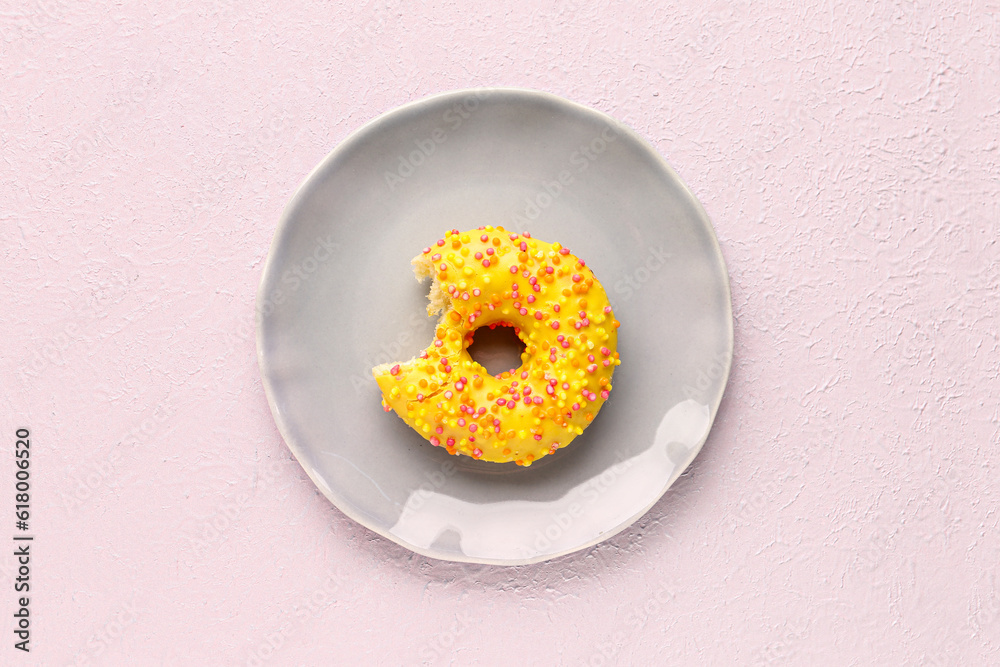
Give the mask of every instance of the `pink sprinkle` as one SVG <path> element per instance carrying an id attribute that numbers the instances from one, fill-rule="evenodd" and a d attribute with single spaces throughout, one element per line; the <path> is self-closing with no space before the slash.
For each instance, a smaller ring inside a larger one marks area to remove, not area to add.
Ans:
<path id="1" fill-rule="evenodd" d="M 561 344 L 561 346 L 565 349 L 569 348 L 570 346 L 570 344 L 568 340 L 564 340 Z"/>
<path id="2" fill-rule="evenodd" d="M 566 338 L 561 334 L 557 336 L 557 341 L 561 342 Z"/>
<path id="3" fill-rule="evenodd" d="M 583 267 L 585 267 L 586 266 L 584 260 L 580 259 L 579 261 L 578 259 L 578 266 Z"/>
<path id="4" fill-rule="evenodd" d="M 446 442 L 446 443 L 450 448 L 450 446 L 454 446 L 455 442 L 454 438 L 451 438 L 449 437 Z"/>
<path id="5" fill-rule="evenodd" d="M 469 426 L 469 431 L 473 433 L 475 433 L 478 429 L 478 425 L 474 423 Z"/>
<path id="6" fill-rule="evenodd" d="M 555 391 L 551 385 L 546 387 L 546 392 L 551 395 L 554 395 Z"/>
<path id="7" fill-rule="evenodd" d="M 512 291 L 516 293 L 518 291 L 519 287 L 518 283 L 513 283 L 511 287 L 512 287 Z"/>
<path id="8" fill-rule="evenodd" d="M 494 250 L 491 246 L 490 248 L 487 248 L 486 253 L 486 254 L 491 256 L 494 254 Z"/>
<path id="9" fill-rule="evenodd" d="M 532 285 L 532 287 L 533 291 L 538 292 L 540 292 L 540 285 L 536 284 L 534 285 Z"/>
<path id="10" fill-rule="evenodd" d="M 441 257 L 442 257 L 440 253 L 435 253 L 432 257 L 432 259 L 433 261 L 437 261 L 441 259 Z"/>
<path id="11" fill-rule="evenodd" d="M 579 403 L 574 403 L 572 407 L 573 410 L 576 411 L 580 409 L 580 407 Z"/>
<path id="12" fill-rule="evenodd" d="M 515 233 L 509 235 L 510 240 L 513 241 L 517 239 L 518 237 L 519 236 Z"/>
<path id="13" fill-rule="evenodd" d="M 595 361 L 595 358 L 593 354 L 589 354 L 588 357 L 588 361 L 593 362 Z"/>
<path id="14" fill-rule="evenodd" d="M 460 391 L 462 391 L 463 390 L 465 385 L 460 381 L 455 384 L 456 389 Z"/>
<path id="15" fill-rule="evenodd" d="M 527 309 L 522 307 L 518 311 L 522 316 L 527 314 Z"/>
<path id="16" fill-rule="evenodd" d="M 592 373 L 596 372 L 597 368 L 596 364 L 591 364 L 586 367 L 587 372 Z"/>
<path id="17" fill-rule="evenodd" d="M 523 277 L 528 278 L 531 274 L 529 273 L 531 272 L 526 269 L 522 274 Z"/>
<path id="18" fill-rule="evenodd" d="M 536 441 L 540 441 L 542 438 L 543 437 L 539 434 L 537 434 L 533 436 Z"/>
<path id="19" fill-rule="evenodd" d="M 473 450 L 473 456 L 476 458 L 480 458 L 483 454 L 482 449 L 481 451 L 478 447 Z M 469 441 L 473 440 L 471 437 Z"/>
<path id="20" fill-rule="evenodd" d="M 554 304 L 553 308 L 556 313 L 560 312 L 561 308 L 559 304 Z"/>
<path id="21" fill-rule="evenodd" d="M 607 314 L 611 313 L 611 307 L 609 306 L 605 306 L 604 311 L 605 314 Z"/>
<path id="22" fill-rule="evenodd" d="M 527 300 L 527 301 L 529 304 L 534 303 L 534 302 L 536 299 L 534 295 L 528 295 Z"/>
<path id="23" fill-rule="evenodd" d="M 450 400 L 453 396 L 453 393 L 449 390 L 444 393 L 445 398 Z"/>
<path id="24" fill-rule="evenodd" d="M 480 296 L 481 292 L 479 288 L 474 288 L 472 294 L 477 297 Z"/>
<path id="25" fill-rule="evenodd" d="M 478 260 L 483 258 L 483 256 L 482 252 L 476 252 L 474 256 Z"/>
<path id="26" fill-rule="evenodd" d="M 573 274 L 572 279 L 573 282 L 579 282 L 582 280 L 582 276 L 579 274 Z"/>
<path id="27" fill-rule="evenodd" d="M 463 418 L 459 418 L 457 421 L 458 426 L 463 427 L 466 425 L 465 419 Z"/>
<path id="28" fill-rule="evenodd" d="M 569 250 L 569 249 L 564 247 L 559 250 L 560 254 L 564 255 L 568 255 L 570 251 Z"/>
<path id="29" fill-rule="evenodd" d="M 480 407 L 478 411 L 478 414 L 481 415 L 485 414 L 486 410 L 486 408 L 484 407 Z"/>
<path id="30" fill-rule="evenodd" d="M 425 247 L 423 251 L 424 254 L 430 253 L 431 249 L 430 247 Z"/>
<path id="31" fill-rule="evenodd" d="M 512 274 L 516 274 L 517 272 L 517 267 L 515 266 L 511 266 L 510 271 Z"/>
<path id="32" fill-rule="evenodd" d="M 416 398 L 418 401 L 422 401 L 424 400 L 424 396 L 422 393 L 418 393 L 416 397 Z"/>
<path id="33" fill-rule="evenodd" d="M 530 386 L 526 386 L 523 391 L 524 395 L 527 396 L 531 394 L 532 390 Z"/>
<path id="34" fill-rule="evenodd" d="M 543 315 L 541 311 L 536 311 L 535 314 L 535 319 L 537 320 L 541 320 L 543 319 Z"/>
<path id="35" fill-rule="evenodd" d="M 550 275 L 554 273 L 554 268 L 550 266 L 551 267 L 546 267 L 545 272 Z"/>
<path id="36" fill-rule="evenodd" d="M 607 390 L 602 390 L 601 394 L 601 398 L 606 399 L 609 397 L 609 391 Z"/>
<path id="37" fill-rule="evenodd" d="M 444 272 L 447 268 L 447 264 L 443 262 L 439 265 L 439 269 Z"/>
<path id="38" fill-rule="evenodd" d="M 436 436 L 432 436 L 429 441 L 434 447 L 440 446 L 440 441 Z"/>
<path id="39" fill-rule="evenodd" d="M 440 340 L 435 340 L 434 345 L 437 347 L 441 347 L 443 344 L 444 343 Z"/>
<path id="40" fill-rule="evenodd" d="M 488 268 L 491 264 L 489 259 L 485 259 L 482 261 L 482 265 L 486 268 Z"/>
<path id="41" fill-rule="evenodd" d="M 493 425 L 498 427 L 500 424 L 501 423 L 499 419 L 494 419 L 493 421 Z"/>
<path id="42" fill-rule="evenodd" d="M 496 401 L 496 402 L 498 406 L 504 407 L 506 404 L 506 399 L 502 398 L 501 398 Z"/>
<path id="43" fill-rule="evenodd" d="M 523 235 L 526 238 L 531 238 L 531 234 L 528 232 L 524 232 Z"/>
<path id="44" fill-rule="evenodd" d="M 531 276 L 529 279 L 529 284 L 534 285 L 537 283 L 537 279 L 535 276 Z"/>
<path id="45" fill-rule="evenodd" d="M 519 247 L 521 251 L 525 251 L 527 250 L 527 246 L 526 242 L 522 241 L 519 246 Z"/>
<path id="46" fill-rule="evenodd" d="M 445 243 L 444 239 L 439 239 L 437 242 L 437 246 L 444 246 Z"/>
<path id="47" fill-rule="evenodd" d="M 483 234 L 480 238 L 482 242 L 487 242 L 489 238 L 487 234 Z"/>
<path id="48" fill-rule="evenodd" d="M 606 347 L 602 347 L 601 349 L 601 353 L 606 356 L 609 356 L 610 354 L 610 350 Z"/>
<path id="49" fill-rule="evenodd" d="M 581 329 L 582 325 L 580 322 L 578 322 L 574 324 L 574 328 L 577 330 Z"/>
<path id="50" fill-rule="evenodd" d="M 394 376 L 398 374 L 400 371 L 400 367 L 398 364 L 393 366 L 390 370 L 390 374 Z"/>
<path id="51" fill-rule="evenodd" d="M 552 329 L 557 330 L 558 330 L 560 325 L 559 321 L 553 321 L 551 324 Z"/>
<path id="52" fill-rule="evenodd" d="M 527 379 L 528 377 L 528 373 L 527 371 L 523 371 L 521 374 L 521 378 L 523 379 Z"/>
<path id="53" fill-rule="evenodd" d="M 537 405 L 541 405 L 543 403 L 543 399 L 539 396 L 532 397 L 532 401 Z"/>
<path id="54" fill-rule="evenodd" d="M 610 359 L 606 359 L 602 362 L 605 367 L 611 366 L 610 365 L 611 362 Z"/>

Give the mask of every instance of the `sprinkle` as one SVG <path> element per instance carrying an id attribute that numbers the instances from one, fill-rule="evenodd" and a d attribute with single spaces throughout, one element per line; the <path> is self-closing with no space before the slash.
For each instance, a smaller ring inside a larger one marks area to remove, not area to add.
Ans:
<path id="1" fill-rule="evenodd" d="M 439 246 L 440 247 L 445 245 L 445 243 L 444 239 L 439 239 L 437 242 L 437 246 Z"/>
<path id="2" fill-rule="evenodd" d="M 527 251 L 527 243 L 523 241 L 522 241 L 519 246 L 519 247 L 522 252 Z"/>
<path id="3" fill-rule="evenodd" d="M 573 282 L 579 282 L 582 280 L 582 276 L 579 274 L 573 274 L 572 279 Z"/>
<path id="4" fill-rule="evenodd" d="M 526 386 L 523 391 L 524 395 L 527 396 L 531 394 L 532 390 L 530 386 Z"/>
<path id="5" fill-rule="evenodd" d="M 486 254 L 492 256 L 494 253 L 495 252 L 493 248 L 492 247 L 488 247 L 486 251 Z"/>
<path id="6" fill-rule="evenodd" d="M 536 320 L 540 320 L 543 319 L 543 313 L 540 311 L 535 311 L 535 315 L 534 315 Z"/>
<path id="7" fill-rule="evenodd" d="M 534 295 L 528 295 L 527 299 L 527 303 L 531 304 L 532 302 L 533 304 L 536 299 Z"/>
<path id="8" fill-rule="evenodd" d="M 532 398 L 533 403 L 537 405 L 542 405 L 543 401 L 542 397 L 538 396 L 536 396 Z"/>
<path id="9" fill-rule="evenodd" d="M 559 304 L 554 304 L 553 308 L 556 313 L 560 312 L 561 308 Z"/>
<path id="10" fill-rule="evenodd" d="M 602 390 L 601 394 L 601 398 L 603 399 L 607 399 L 609 396 L 609 391 L 607 390 Z"/>
<path id="11" fill-rule="evenodd" d="M 394 376 L 398 374 L 400 372 L 400 368 L 399 364 L 395 364 L 390 370 L 390 374 Z"/>
<path id="12" fill-rule="evenodd" d="M 433 436 L 430 438 L 430 442 L 434 447 L 440 446 L 440 441 L 437 437 Z"/>
<path id="13" fill-rule="evenodd" d="M 489 268 L 491 264 L 489 259 L 484 259 L 482 262 L 482 266 L 485 268 Z"/>
<path id="14" fill-rule="evenodd" d="M 564 247 L 560 249 L 559 253 L 562 255 L 568 255 L 569 253 L 569 249 Z M 443 242 L 440 242 L 439 245 L 443 244 Z"/>
<path id="15" fill-rule="evenodd" d="M 550 275 L 554 273 L 554 268 L 550 266 L 545 268 L 545 273 Z"/>
<path id="16" fill-rule="evenodd" d="M 453 447 L 455 444 L 455 439 L 450 437 L 449 437 L 446 442 L 447 447 Z"/>
<path id="17" fill-rule="evenodd" d="M 483 253 L 481 252 L 476 252 L 474 256 L 477 260 L 479 260 L 483 258 Z"/>
<path id="18" fill-rule="evenodd" d="M 533 436 L 536 441 L 540 441 L 542 438 L 543 437 L 539 434 L 536 434 Z"/>
<path id="19" fill-rule="evenodd" d="M 474 458 L 478 458 L 482 457 L 483 453 L 478 447 L 474 449 L 472 453 Z M 472 440 L 471 437 L 470 440 Z"/>
<path id="20" fill-rule="evenodd" d="M 558 330 L 560 326 L 560 324 L 558 320 L 551 322 L 551 326 L 553 330 Z"/>
<path id="21" fill-rule="evenodd" d="M 481 241 L 483 242 L 487 242 L 489 238 L 487 234 L 483 234 L 480 238 Z"/>
<path id="22" fill-rule="evenodd" d="M 477 424 L 473 423 L 474 424 L 469 425 L 469 431 L 473 433 L 475 433 L 478 429 L 478 428 Z"/>
<path id="23" fill-rule="evenodd" d="M 521 374 L 521 378 L 523 379 L 527 379 L 528 377 L 528 373 L 527 371 L 523 371 Z"/>
<path id="24" fill-rule="evenodd" d="M 605 314 L 609 314 L 612 312 L 610 306 L 605 306 L 603 311 Z"/>
<path id="25" fill-rule="evenodd" d="M 515 274 L 517 273 L 517 267 L 515 266 L 511 266 L 510 269 L 510 273 Z"/>
<path id="26" fill-rule="evenodd" d="M 527 309 L 522 307 L 522 308 L 519 309 L 519 314 L 522 315 L 522 316 L 527 314 Z"/>
<path id="27" fill-rule="evenodd" d="M 464 418 L 459 418 L 457 421 L 458 426 L 463 427 L 466 425 L 466 422 Z"/>

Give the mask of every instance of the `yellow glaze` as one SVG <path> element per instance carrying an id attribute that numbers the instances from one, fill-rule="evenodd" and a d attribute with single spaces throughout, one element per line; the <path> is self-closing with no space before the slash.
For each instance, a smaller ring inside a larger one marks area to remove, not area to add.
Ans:
<path id="1" fill-rule="evenodd" d="M 610 393 L 613 371 L 621 363 L 616 349 L 618 324 L 603 288 L 585 263 L 557 243 L 553 244 L 488 226 L 467 232 L 452 230 L 413 260 L 418 277 L 433 277 L 429 313 L 443 311 L 432 345 L 411 361 L 377 367 L 372 371 L 382 392 L 384 410 L 393 410 L 427 440 L 453 454 L 463 454 L 490 462 L 511 462 L 526 466 L 566 445 L 592 422 Z M 525 346 L 520 369 L 494 376 L 471 358 L 467 350 L 477 327 L 492 325 L 512 325 Z"/>

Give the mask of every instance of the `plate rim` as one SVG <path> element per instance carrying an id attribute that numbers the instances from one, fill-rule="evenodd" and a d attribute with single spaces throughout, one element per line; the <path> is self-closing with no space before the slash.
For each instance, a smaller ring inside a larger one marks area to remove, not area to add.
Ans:
<path id="1" fill-rule="evenodd" d="M 333 506 L 353 521 L 413 553 L 438 561 L 501 566 L 530 565 L 552 560 L 593 547 L 619 534 L 648 513 L 653 506 L 663 498 L 683 472 L 687 470 L 700 453 L 712 430 L 730 378 L 734 353 L 734 324 L 730 275 L 714 226 L 704 207 L 690 188 L 653 145 L 630 126 L 602 111 L 546 91 L 522 87 L 488 86 L 443 91 L 398 105 L 373 117 L 341 139 L 297 185 L 279 217 L 265 260 L 254 302 L 254 317 L 258 367 L 267 402 L 280 435 L 302 469 Z M 725 364 L 720 380 L 718 394 L 711 398 L 708 424 L 704 435 L 690 453 L 683 465 L 677 465 L 664 486 L 642 509 L 616 526 L 602 532 L 591 540 L 561 551 L 520 559 L 496 559 L 468 556 L 463 553 L 446 556 L 404 541 L 387 529 L 383 530 L 368 520 L 346 502 L 340 502 L 329 484 L 303 463 L 303 452 L 289 435 L 287 426 L 279 413 L 264 354 L 264 324 L 263 306 L 267 302 L 266 289 L 276 268 L 276 250 L 289 227 L 291 215 L 305 198 L 318 175 L 326 170 L 361 137 L 394 118 L 424 107 L 431 107 L 448 98 L 464 99 L 473 96 L 484 96 L 495 93 L 512 94 L 544 100 L 557 106 L 562 105 L 611 125 L 643 149 L 674 183 L 679 186 L 707 230 L 722 270 L 723 286 L 727 303 Z"/>

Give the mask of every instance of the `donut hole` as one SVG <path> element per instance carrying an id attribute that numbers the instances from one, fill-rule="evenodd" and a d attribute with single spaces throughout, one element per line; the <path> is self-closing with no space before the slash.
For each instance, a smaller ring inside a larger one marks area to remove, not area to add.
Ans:
<path id="1" fill-rule="evenodd" d="M 468 352 L 474 361 L 480 364 L 493 376 L 497 376 L 506 371 L 513 371 L 522 365 L 521 356 L 527 347 L 516 333 L 514 327 L 504 324 L 496 324 L 482 327 L 472 332 L 473 340 L 468 348 Z"/>

